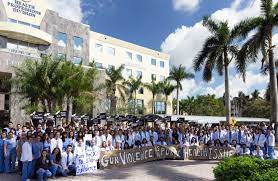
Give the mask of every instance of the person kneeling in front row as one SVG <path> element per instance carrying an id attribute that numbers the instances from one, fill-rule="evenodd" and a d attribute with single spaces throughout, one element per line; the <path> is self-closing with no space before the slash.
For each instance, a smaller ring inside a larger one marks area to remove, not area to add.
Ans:
<path id="1" fill-rule="evenodd" d="M 76 167 L 74 163 L 74 156 L 72 152 L 72 145 L 68 145 L 66 150 L 67 151 L 62 153 L 62 159 L 61 163 L 63 168 L 68 175 L 76 175 Z"/>
<path id="2" fill-rule="evenodd" d="M 51 171 L 50 171 L 52 167 L 52 164 L 50 159 L 46 150 L 43 150 L 41 154 L 41 157 L 37 160 L 36 165 L 36 173 L 39 181 L 44 181 L 51 177 L 52 175 Z"/>

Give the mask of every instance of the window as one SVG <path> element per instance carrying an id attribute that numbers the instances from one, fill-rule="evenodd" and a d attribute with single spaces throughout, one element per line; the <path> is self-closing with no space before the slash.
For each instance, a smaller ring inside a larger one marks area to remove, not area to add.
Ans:
<path id="1" fill-rule="evenodd" d="M 165 76 L 160 76 L 160 81 L 164 81 L 165 80 Z"/>
<path id="2" fill-rule="evenodd" d="M 132 77 L 132 70 L 130 69 L 126 69 L 126 72 L 128 77 Z"/>
<path id="3" fill-rule="evenodd" d="M 73 63 L 76 64 L 81 64 L 82 59 L 79 57 L 74 57 L 73 59 Z"/>
<path id="4" fill-rule="evenodd" d="M 57 57 L 60 59 L 65 60 L 66 60 L 66 55 L 63 53 L 58 53 Z"/>
<path id="5" fill-rule="evenodd" d="M 155 114 L 165 114 L 166 112 L 165 102 L 157 101 L 155 103 Z"/>
<path id="6" fill-rule="evenodd" d="M 26 26 L 32 27 L 33 28 L 40 29 L 40 26 L 36 25 L 21 21 L 17 21 L 19 20 L 9 18 L 8 21 L 8 22 L 13 23 L 20 24 Z"/>
<path id="7" fill-rule="evenodd" d="M 32 25 L 31 23 L 31 27 L 38 29 L 40 29 L 40 26 L 36 25 Z"/>
<path id="8" fill-rule="evenodd" d="M 95 65 L 96 68 L 103 68 L 103 64 L 98 62 L 96 62 Z"/>
<path id="9" fill-rule="evenodd" d="M 78 50 L 81 51 L 83 47 L 83 39 L 79 37 L 74 36 L 74 50 Z"/>
<path id="10" fill-rule="evenodd" d="M 160 61 L 160 67 L 163 68 L 164 68 L 165 64 L 164 61 Z"/>
<path id="11" fill-rule="evenodd" d="M 140 55 L 136 55 L 136 59 L 138 62 L 142 62 L 142 56 Z"/>
<path id="12" fill-rule="evenodd" d="M 23 21 L 18 21 L 18 25 L 19 24 L 27 26 L 31 26 L 30 23 L 22 22 Z"/>
<path id="13" fill-rule="evenodd" d="M 9 22 L 13 23 L 17 23 L 17 20 L 9 18 L 8 21 Z"/>
<path id="14" fill-rule="evenodd" d="M 59 31 L 56 37 L 56 38 L 58 41 L 58 46 L 65 47 L 66 47 L 67 43 L 67 35 L 64 33 L 60 32 Z"/>
<path id="15" fill-rule="evenodd" d="M 156 74 L 152 74 L 151 77 L 152 81 L 156 81 Z"/>
<path id="16" fill-rule="evenodd" d="M 106 53 L 111 55 L 115 55 L 115 48 L 109 47 L 105 47 L 105 51 Z"/>
<path id="17" fill-rule="evenodd" d="M 138 92 L 140 94 L 144 94 L 144 88 L 141 87 Z"/>
<path id="18" fill-rule="evenodd" d="M 152 65 L 156 65 L 156 59 L 151 59 L 151 63 Z"/>
<path id="19" fill-rule="evenodd" d="M 140 78 L 142 78 L 142 71 L 137 71 L 137 76 L 138 80 Z"/>
<path id="20" fill-rule="evenodd" d="M 112 70 L 114 68 L 115 70 L 115 66 L 111 65 L 108 65 L 108 70 Z"/>
<path id="21" fill-rule="evenodd" d="M 98 53 L 99 52 L 103 52 L 103 45 L 99 44 L 96 44 L 95 47 Z"/>
<path id="22" fill-rule="evenodd" d="M 144 114 L 144 100 L 137 99 L 139 100 L 135 101 L 137 102 L 137 105 L 136 106 L 138 114 Z"/>
<path id="23" fill-rule="evenodd" d="M 132 60 L 132 53 L 130 52 L 126 52 L 126 57 L 127 55 L 128 60 Z"/>

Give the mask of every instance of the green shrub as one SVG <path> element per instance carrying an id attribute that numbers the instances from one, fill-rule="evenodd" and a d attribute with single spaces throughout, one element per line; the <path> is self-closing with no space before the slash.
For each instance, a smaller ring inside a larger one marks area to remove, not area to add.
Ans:
<path id="1" fill-rule="evenodd" d="M 278 181 L 278 160 L 262 160 L 258 158 L 250 157 L 229 157 L 231 158 L 226 158 L 218 164 L 218 166 L 213 170 L 216 180 L 221 181 L 248 181 L 246 180 L 255 181 Z"/>

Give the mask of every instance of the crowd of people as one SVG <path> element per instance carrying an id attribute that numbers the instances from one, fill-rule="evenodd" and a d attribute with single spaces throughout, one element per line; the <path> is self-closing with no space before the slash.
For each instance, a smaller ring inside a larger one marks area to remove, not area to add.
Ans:
<path id="1" fill-rule="evenodd" d="M 242 125 L 234 127 L 221 125 L 194 125 L 185 123 L 175 124 L 157 124 L 141 126 L 128 126 L 128 124 L 95 124 L 90 127 L 84 124 L 77 125 L 64 123 L 55 127 L 44 124 L 33 125 L 31 124 L 25 125 L 17 124 L 14 128 L 14 124 L 11 121 L 8 126 L 1 130 L 0 147 L 0 173 L 12 173 L 19 172 L 22 176 L 23 181 L 29 180 L 31 178 L 36 178 L 41 181 L 51 177 L 62 176 L 75 175 L 76 171 L 75 158 L 85 152 L 86 143 L 84 141 L 85 135 L 91 135 L 92 139 L 89 145 L 99 152 L 106 151 L 131 149 L 159 145 L 167 146 L 168 145 L 179 145 L 181 147 L 205 145 L 209 146 L 234 147 L 237 155 L 251 155 L 262 158 L 274 159 L 278 155 L 274 153 L 275 139 L 272 127 L 263 123 L 257 126 L 246 125 Z M 18 166 L 16 170 L 16 162 Z"/>

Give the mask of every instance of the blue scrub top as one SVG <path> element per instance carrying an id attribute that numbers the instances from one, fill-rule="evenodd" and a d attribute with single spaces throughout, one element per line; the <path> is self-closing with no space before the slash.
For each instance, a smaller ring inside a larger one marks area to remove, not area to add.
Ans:
<path id="1" fill-rule="evenodd" d="M 14 150 L 16 149 L 16 143 L 17 145 L 16 138 L 11 138 L 13 139 L 8 138 L 10 139 L 6 139 L 4 142 L 4 144 L 8 145 L 7 146 L 7 152 L 11 152 L 9 151 Z"/>
<path id="2" fill-rule="evenodd" d="M 32 153 L 34 157 L 34 159 L 36 159 L 40 158 L 41 151 L 43 150 L 43 143 L 42 142 L 38 142 L 38 143 L 33 142 L 32 145 Z"/>
<path id="3" fill-rule="evenodd" d="M 43 143 L 43 150 L 47 150 L 49 153 L 50 149 L 50 143 L 47 141 Z"/>
<path id="4" fill-rule="evenodd" d="M 4 152 L 4 142 L 6 142 L 2 139 L 0 139 L 0 151 L 1 153 Z"/>

